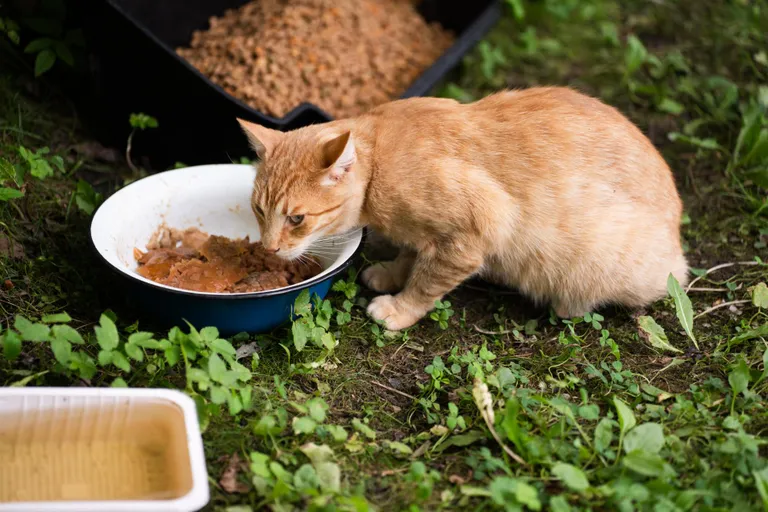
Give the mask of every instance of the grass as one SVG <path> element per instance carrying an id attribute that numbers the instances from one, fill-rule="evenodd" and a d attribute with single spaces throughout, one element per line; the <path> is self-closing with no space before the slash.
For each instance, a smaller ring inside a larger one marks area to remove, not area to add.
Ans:
<path id="1" fill-rule="evenodd" d="M 768 314 L 768 269 L 762 262 L 768 238 L 766 199 L 768 81 L 767 2 L 515 1 L 511 1 L 504 19 L 439 93 L 466 101 L 502 88 L 562 83 L 598 96 L 628 114 L 651 138 L 673 168 L 687 212 L 682 228 L 687 256 L 699 279 L 690 290 L 677 290 L 638 316 L 617 307 L 563 323 L 511 291 L 472 281 L 451 294 L 432 317 L 404 333 L 386 333 L 364 316 L 364 305 L 372 296 L 355 284 L 354 273 L 338 284 L 327 302 L 312 310 L 300 302 L 301 320 L 269 335 L 221 340 L 214 330 L 158 329 L 109 291 L 110 281 L 86 250 L 88 214 L 98 197 L 135 178 L 135 172 L 82 134 L 67 102 L 24 68 L 0 78 L 0 150 L 3 172 L 24 170 L 23 181 L 8 175 L 4 185 L 23 192 L 23 197 L 0 203 L 1 323 L 6 328 L 0 360 L 0 383 L 21 385 L 164 386 L 186 389 L 198 401 L 211 480 L 211 510 L 443 510 L 756 510 L 768 508 L 768 470 L 765 463 Z M 52 173 L 35 167 L 18 149 L 22 146 L 49 163 Z M 239 359 L 232 349 L 248 345 L 251 353 Z M 67 311 L 72 318 L 44 316 Z"/>

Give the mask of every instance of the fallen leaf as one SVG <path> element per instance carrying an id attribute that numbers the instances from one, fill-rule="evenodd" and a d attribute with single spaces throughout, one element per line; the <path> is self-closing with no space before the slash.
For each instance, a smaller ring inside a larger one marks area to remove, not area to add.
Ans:
<path id="1" fill-rule="evenodd" d="M 752 294 L 752 300 L 754 305 L 759 308 L 764 309 L 768 309 L 768 286 L 766 286 L 766 283 L 761 282 L 753 289 Z"/>
<path id="2" fill-rule="evenodd" d="M 442 425 L 435 425 L 430 429 L 430 433 L 436 436 L 442 436 L 449 433 L 449 429 L 446 427 Z"/>
<path id="3" fill-rule="evenodd" d="M 255 353 L 259 351 L 259 347 L 257 342 L 253 342 L 241 346 L 237 348 L 235 357 L 237 361 L 238 360 L 248 357 Z"/>
<path id="4" fill-rule="evenodd" d="M 411 456 L 412 460 L 413 459 L 419 458 L 424 455 L 431 445 L 431 441 L 427 440 L 420 446 L 415 450 Z"/>
<path id="5" fill-rule="evenodd" d="M 451 483 L 459 485 L 464 485 L 467 481 L 468 480 L 459 475 L 450 475 L 448 480 Z"/>
<path id="6" fill-rule="evenodd" d="M 21 244 L 6 236 L 0 236 L 0 255 L 17 259 L 22 259 L 26 256 L 22 245 Z"/>
<path id="7" fill-rule="evenodd" d="M 663 350 L 675 352 L 681 352 L 681 350 L 671 345 L 663 328 L 657 324 L 655 320 L 649 316 L 640 316 L 637 320 L 640 336 L 654 347 Z"/>
<path id="8" fill-rule="evenodd" d="M 250 490 L 248 485 L 238 480 L 238 473 L 245 469 L 245 465 L 237 453 L 234 453 L 229 457 L 227 465 L 218 481 L 224 491 L 228 493 L 246 493 Z"/>

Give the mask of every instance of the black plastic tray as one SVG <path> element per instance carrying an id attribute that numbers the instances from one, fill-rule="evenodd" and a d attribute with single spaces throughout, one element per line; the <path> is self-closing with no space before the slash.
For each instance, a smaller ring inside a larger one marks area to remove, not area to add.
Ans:
<path id="1" fill-rule="evenodd" d="M 80 88 L 81 111 L 92 130 L 104 143 L 123 145 L 129 132 L 128 117 L 131 112 L 144 112 L 158 118 L 160 127 L 152 133 L 140 134 L 135 141 L 136 153 L 150 156 L 154 166 L 167 166 L 178 160 L 190 164 L 216 162 L 251 154 L 234 118 L 239 117 L 281 130 L 288 130 L 333 119 L 315 105 L 304 103 L 280 119 L 263 114 L 225 92 L 175 53 L 174 48 L 188 44 L 193 31 L 206 28 L 210 17 L 222 14 L 226 9 L 238 7 L 249 0 L 81 0 L 79 17 L 83 22 L 89 53 L 88 83 Z M 457 34 L 457 41 L 409 87 L 402 97 L 426 96 L 498 20 L 501 10 L 497 0 L 424 0 L 420 7 L 421 14 L 429 21 L 436 21 Z"/>

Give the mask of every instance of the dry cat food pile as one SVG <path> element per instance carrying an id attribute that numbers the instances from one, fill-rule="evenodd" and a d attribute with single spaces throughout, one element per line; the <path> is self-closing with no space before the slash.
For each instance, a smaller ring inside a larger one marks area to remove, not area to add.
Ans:
<path id="1" fill-rule="evenodd" d="M 437 24 L 428 24 L 417 11 L 412 0 L 255 0 L 235 10 L 229 10 L 221 18 L 210 18 L 210 29 L 193 33 L 190 47 L 176 50 L 180 55 L 232 95 L 244 101 L 259 111 L 281 117 L 303 102 L 311 102 L 337 118 L 358 115 L 375 106 L 399 97 L 425 69 L 431 65 L 453 42 L 453 36 Z"/>
<path id="2" fill-rule="evenodd" d="M 288 262 L 265 252 L 260 242 L 250 242 L 248 238 L 234 240 L 205 233 L 196 228 L 189 228 L 183 231 L 171 228 L 161 227 L 147 246 L 147 253 L 134 248 L 134 256 L 139 265 L 137 273 L 158 283 L 181 289 L 217 293 L 234 293 L 264 291 L 298 283 L 317 275 L 323 269 L 314 258 L 304 262 Z"/>

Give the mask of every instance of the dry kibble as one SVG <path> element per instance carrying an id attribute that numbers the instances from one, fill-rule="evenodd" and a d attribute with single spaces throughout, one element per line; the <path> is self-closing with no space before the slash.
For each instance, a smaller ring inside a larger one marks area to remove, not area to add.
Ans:
<path id="1" fill-rule="evenodd" d="M 438 25 L 426 23 L 415 7 L 419 0 L 255 0 L 210 21 L 210 29 L 193 33 L 189 47 L 176 49 L 179 54 L 233 96 L 240 98 L 257 110 L 280 118 L 304 101 L 310 101 L 336 118 L 355 116 L 401 95 L 413 81 L 454 42 L 453 35 Z"/>

